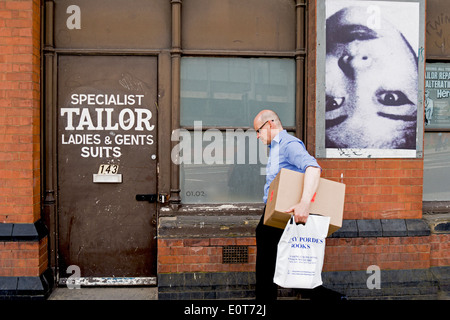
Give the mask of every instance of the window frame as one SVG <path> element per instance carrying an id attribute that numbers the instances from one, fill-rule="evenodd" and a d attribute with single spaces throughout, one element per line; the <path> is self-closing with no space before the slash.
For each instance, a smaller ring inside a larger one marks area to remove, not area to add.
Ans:
<path id="1" fill-rule="evenodd" d="M 450 200 L 446 201 L 440 200 L 423 200 L 423 213 L 445 213 L 449 211 L 450 205 Z M 426 154 L 425 141 L 426 141 L 425 136 L 428 132 L 429 133 L 450 132 L 450 125 L 446 128 L 430 128 L 424 125 L 424 170 L 425 168 L 425 158 Z M 439 63 L 446 63 L 450 66 L 450 60 L 442 58 L 435 58 L 431 59 L 427 59 L 425 62 L 425 69 L 428 64 Z"/>
<path id="2" fill-rule="evenodd" d="M 253 207 L 258 208 L 264 205 L 261 197 L 261 202 L 237 202 L 215 203 L 187 203 L 183 202 L 183 191 L 181 188 L 182 184 L 181 177 L 181 167 L 179 167 L 179 180 L 181 205 L 186 208 L 192 210 L 196 208 L 199 209 L 203 206 L 207 206 L 211 208 L 223 208 L 224 205 L 229 205 L 239 207 Z M 224 54 L 220 55 L 200 55 L 192 53 L 188 55 L 181 55 L 181 61 L 185 57 L 192 58 L 209 58 L 207 57 L 216 58 L 249 58 L 260 59 L 264 58 L 273 59 L 287 59 L 291 58 L 295 63 L 295 55 L 288 56 L 284 55 L 277 56 L 269 55 L 271 56 L 263 55 L 247 55 L 243 56 L 239 55 L 228 55 Z M 250 126 L 223 126 L 201 125 L 202 132 L 213 129 L 213 130 L 217 130 L 223 133 L 227 130 L 242 130 L 246 131 L 254 128 Z M 299 106 L 297 102 L 297 97 L 298 93 L 296 89 L 298 87 L 297 78 L 297 67 L 294 71 L 294 116 L 296 120 L 299 112 L 304 112 L 304 110 L 299 110 Z M 302 128 L 301 124 L 294 120 L 295 126 L 282 126 L 286 131 L 293 134 L 301 139 L 298 135 L 302 133 Z M 197 129 L 192 125 L 181 125 L 181 99 L 181 72 L 180 74 L 180 96 L 179 113 L 180 129 L 192 132 Z M 259 188 L 263 189 L 263 184 Z M 235 211 L 232 207 L 230 211 Z M 181 69 L 181 62 L 180 60 L 180 71 Z"/>
<path id="3" fill-rule="evenodd" d="M 309 79 L 310 73 L 315 75 L 314 56 L 307 48 L 308 46 L 315 47 L 315 37 L 308 37 L 308 32 L 315 23 L 315 17 L 316 3 L 310 3 L 305 0 L 294 0 L 292 8 L 294 17 L 292 28 L 292 49 L 273 47 L 262 48 L 252 44 L 245 47 L 239 44 L 225 49 L 216 49 L 213 42 L 207 49 L 190 47 L 183 48 L 182 38 L 187 30 L 183 20 L 187 11 L 181 9 L 186 5 L 180 1 L 172 1 L 172 45 L 169 52 L 171 69 L 170 84 L 170 94 L 171 106 L 169 123 L 171 132 L 181 128 L 180 121 L 180 80 L 181 58 L 186 56 L 193 57 L 251 57 L 258 58 L 262 57 L 285 58 L 295 58 L 295 128 L 286 128 L 293 131 L 296 137 L 301 138 L 307 146 L 306 135 L 307 130 L 314 136 L 312 131 L 308 130 L 307 115 L 316 108 L 313 102 L 307 110 L 308 86 L 315 86 Z M 171 187 L 168 196 L 168 206 L 161 206 L 160 216 L 169 215 L 176 212 L 180 214 L 202 213 L 206 209 L 212 214 L 219 214 L 223 212 L 227 214 L 242 213 L 251 213 L 254 209 L 259 215 L 264 204 L 242 204 L 230 206 L 212 205 L 191 205 L 182 203 L 180 185 L 180 165 L 171 162 L 169 167 L 170 181 L 165 182 Z M 173 140 L 169 143 L 172 151 L 178 142 Z M 235 129 L 235 127 L 213 127 L 219 129 Z M 206 125 L 205 130 L 211 128 Z M 312 138 L 311 143 L 314 143 Z"/>

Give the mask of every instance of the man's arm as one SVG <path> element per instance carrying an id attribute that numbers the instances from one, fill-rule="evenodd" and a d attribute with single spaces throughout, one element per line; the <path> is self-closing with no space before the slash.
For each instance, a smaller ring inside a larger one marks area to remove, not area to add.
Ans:
<path id="1" fill-rule="evenodd" d="M 309 210 L 312 198 L 317 190 L 320 181 L 321 169 L 313 166 L 309 166 L 305 171 L 303 191 L 301 199 L 299 203 L 285 211 L 288 212 L 294 212 L 294 219 L 296 223 L 301 223 L 305 224 L 309 215 Z"/>

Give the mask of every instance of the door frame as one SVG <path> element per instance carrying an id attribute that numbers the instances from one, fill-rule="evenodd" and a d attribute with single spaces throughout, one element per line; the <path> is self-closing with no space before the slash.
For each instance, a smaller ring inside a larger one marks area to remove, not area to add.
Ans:
<path id="1" fill-rule="evenodd" d="M 65 270 L 61 270 L 58 261 L 59 234 L 58 227 L 58 164 L 57 159 L 58 137 L 57 87 L 58 61 L 60 55 L 100 55 L 157 56 L 157 116 L 157 128 L 154 134 L 157 142 L 156 183 L 158 198 L 165 200 L 156 203 L 156 218 L 158 222 L 161 207 L 166 207 L 171 193 L 171 181 L 178 178 L 173 175 L 173 166 L 171 162 L 171 134 L 173 123 L 172 119 L 177 116 L 177 108 L 171 103 L 179 97 L 179 92 L 172 88 L 179 88 L 179 76 L 176 72 L 179 68 L 180 52 L 171 48 L 149 49 L 65 49 L 55 48 L 55 5 L 53 1 L 45 1 L 41 8 L 41 63 L 42 67 L 41 78 L 41 124 L 40 128 L 41 156 L 41 215 L 49 232 L 47 247 L 48 253 L 48 264 L 51 269 L 56 284 L 64 284 L 64 279 L 67 274 Z M 92 281 L 83 281 L 82 285 L 95 284 L 101 281 L 103 286 L 112 282 L 111 285 L 141 285 L 145 284 L 156 285 L 156 276 L 151 279 L 139 279 L 135 278 L 111 281 L 107 279 L 91 279 Z M 158 244 L 156 244 L 155 254 L 157 259 L 158 251 Z M 156 275 L 159 270 L 156 264 Z M 156 227 L 156 237 L 159 231 Z"/>
<path id="2" fill-rule="evenodd" d="M 58 208 L 58 153 L 58 116 L 57 103 L 58 87 L 57 83 L 58 75 L 58 60 L 60 55 L 94 55 L 103 56 L 107 55 L 138 56 L 152 56 L 157 58 L 157 94 L 156 98 L 157 104 L 156 113 L 157 121 L 155 135 L 157 146 L 156 173 L 156 185 L 158 198 L 165 200 L 156 202 L 156 219 L 158 220 L 161 207 L 166 205 L 170 192 L 170 181 L 171 171 L 170 148 L 166 148 L 171 144 L 170 136 L 171 132 L 171 79 L 172 57 L 170 52 L 151 50 L 61 50 L 45 47 L 43 54 L 43 88 L 41 126 L 41 144 L 42 148 L 41 159 L 43 166 L 41 171 L 42 193 L 42 216 L 49 230 L 48 252 L 49 258 L 49 266 L 53 271 L 55 283 L 62 285 L 67 285 L 67 270 L 60 270 L 58 260 L 59 235 Z M 157 277 L 109 278 L 96 277 L 86 278 L 79 277 L 79 283 L 84 286 L 94 285 L 157 285 Z M 157 259 L 158 247 L 156 243 L 155 254 Z M 158 230 L 156 226 L 156 234 Z"/>
<path id="3" fill-rule="evenodd" d="M 56 217 L 58 221 L 57 230 L 62 232 L 56 241 L 61 242 L 62 247 L 58 246 L 56 247 L 58 251 L 58 258 L 57 263 L 61 266 L 58 270 L 59 278 L 58 282 L 63 285 L 66 284 L 73 284 L 73 280 L 75 279 L 77 284 L 82 284 L 86 286 L 101 285 L 156 285 L 157 259 L 157 243 L 156 238 L 157 228 L 157 203 L 152 203 L 148 209 L 147 207 L 149 204 L 142 203 L 142 204 L 135 203 L 138 207 L 144 206 L 145 210 L 137 208 L 135 209 L 133 216 L 141 217 L 137 219 L 149 219 L 153 222 L 148 226 L 148 230 L 145 228 L 138 233 L 140 236 L 136 239 L 146 238 L 147 236 L 150 242 L 146 255 L 151 255 L 151 263 L 149 262 L 144 264 L 146 269 L 150 274 L 148 275 L 137 275 L 131 272 L 137 266 L 142 264 L 143 259 L 133 260 L 132 256 L 127 255 L 127 259 L 118 259 L 122 261 L 122 263 L 116 266 L 120 269 L 115 269 L 116 265 L 111 265 L 111 268 L 105 276 L 100 276 L 92 275 L 84 277 L 80 277 L 80 271 L 76 264 L 69 267 L 70 261 L 67 265 L 63 261 L 67 259 L 71 260 L 69 253 L 71 250 L 66 246 L 69 245 L 71 249 L 74 249 L 71 244 L 73 238 L 76 244 L 80 240 L 84 243 L 82 235 L 80 239 L 80 233 L 75 233 L 70 236 L 71 240 L 67 238 L 67 231 L 70 235 L 70 226 L 68 231 L 64 222 L 66 218 L 84 219 L 89 218 L 80 216 L 78 212 L 68 212 L 62 208 L 71 206 L 71 203 L 62 203 L 63 192 L 66 196 L 72 193 L 69 188 L 62 189 L 63 178 L 64 179 L 70 178 L 71 174 L 67 176 L 60 170 L 64 163 L 58 162 L 57 166 L 58 168 L 58 173 L 57 189 L 59 193 L 56 198 L 57 198 Z M 64 98 L 60 93 L 68 94 L 65 89 L 65 87 L 58 87 L 60 86 L 64 86 L 64 82 L 61 82 L 61 76 L 64 72 L 65 77 L 72 75 L 60 68 L 65 68 L 62 59 L 66 57 L 70 59 L 65 61 L 72 61 L 70 64 L 73 72 L 77 70 L 76 63 L 87 63 L 88 61 L 91 66 L 89 69 L 93 68 L 99 63 L 104 66 L 98 70 L 110 70 L 106 72 L 112 72 L 110 75 L 123 73 L 128 69 L 123 66 L 134 65 L 133 70 L 141 70 L 141 78 L 145 72 L 143 68 L 152 67 L 149 71 L 152 75 L 151 78 L 154 78 L 148 83 L 152 88 L 152 92 L 147 101 L 150 105 L 144 104 L 153 112 L 152 123 L 157 125 L 158 115 L 156 106 L 157 106 L 158 87 L 157 86 L 158 62 L 158 57 L 155 55 L 124 55 L 126 54 L 114 55 L 110 54 L 106 55 L 102 53 L 93 55 L 94 54 L 77 54 L 77 55 L 65 53 L 57 55 L 58 68 L 55 81 L 57 81 L 57 94 L 56 121 L 55 130 L 58 132 L 56 136 L 58 161 L 63 161 L 60 157 L 63 147 L 61 144 L 61 131 L 58 129 L 64 129 L 59 127 L 61 125 L 60 114 L 60 107 L 63 107 L 64 101 L 58 99 Z M 158 157 L 152 157 L 152 161 L 150 176 L 155 177 L 149 186 L 143 180 L 139 183 L 141 192 L 149 192 L 153 193 L 157 192 L 157 179 L 156 175 L 157 171 L 157 161 Z M 158 152 L 157 127 L 152 131 L 153 140 L 156 145 L 152 147 L 152 154 L 154 155 Z M 126 190 L 131 190 L 135 184 L 128 179 L 127 185 L 120 186 L 120 189 L 128 193 Z M 131 275 L 114 276 L 117 270 L 124 268 L 123 271 L 128 271 Z M 81 269 L 91 266 L 91 260 L 85 260 L 84 263 L 80 264 Z M 142 165 L 150 165 L 144 158 L 139 161 L 138 168 Z M 128 211 L 117 211 L 113 216 L 119 217 Z M 126 201 L 123 199 L 126 203 L 134 208 L 133 200 Z M 115 67 L 118 62 L 115 58 L 119 58 L 119 61 L 123 61 L 123 65 Z M 127 165 L 131 158 L 125 156 L 124 164 Z M 96 188 L 101 188 L 102 183 L 97 185 L 93 190 L 98 190 L 95 192 L 101 192 Z M 103 160 L 95 157 L 90 160 L 96 162 Z M 135 150 L 129 152 L 140 153 L 137 147 L 132 147 Z M 104 271 L 95 271 L 95 269 L 90 268 L 91 272 L 98 273 L 96 272 L 104 273 Z M 97 270 L 103 270 L 103 268 L 109 266 L 100 263 L 103 267 Z M 115 62 L 111 64 L 112 61 L 108 60 L 109 58 L 113 58 Z M 98 58 L 101 60 L 90 60 L 90 58 Z M 109 87 L 108 76 L 105 79 L 108 83 L 107 87 Z M 142 201 L 136 195 L 136 201 Z M 120 244 L 118 250 L 124 249 Z M 142 58 L 146 59 L 150 58 L 150 60 L 139 60 Z M 92 208 L 95 212 L 99 213 L 101 212 Z M 102 158 L 107 162 L 108 158 Z M 65 197 L 65 201 L 69 200 Z M 76 201 L 74 197 L 72 201 Z M 81 211 L 85 211 L 88 207 Z M 64 213 L 64 217 L 60 215 Z M 111 234 L 115 234 L 113 230 Z M 138 265 L 134 265 L 136 261 Z M 73 57 L 77 60 L 72 60 Z M 122 134 L 122 131 L 117 132 Z M 76 160 L 74 164 L 78 161 Z M 125 189 L 129 187 L 130 189 Z"/>

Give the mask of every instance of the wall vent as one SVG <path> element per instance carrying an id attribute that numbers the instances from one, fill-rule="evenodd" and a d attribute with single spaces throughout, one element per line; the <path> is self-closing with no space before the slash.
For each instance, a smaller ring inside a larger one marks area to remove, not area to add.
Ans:
<path id="1" fill-rule="evenodd" d="M 222 255 L 222 263 L 227 264 L 248 263 L 248 246 L 243 246 L 232 245 L 228 246 L 223 246 Z"/>

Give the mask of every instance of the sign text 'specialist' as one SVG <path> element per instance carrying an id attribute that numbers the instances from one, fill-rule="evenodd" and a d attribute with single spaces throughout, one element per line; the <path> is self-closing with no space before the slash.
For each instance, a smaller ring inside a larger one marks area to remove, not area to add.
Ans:
<path id="1" fill-rule="evenodd" d="M 150 145 L 154 143 L 153 135 L 147 133 L 155 129 L 151 123 L 152 113 L 149 109 L 138 107 L 142 106 L 144 95 L 95 94 L 72 94 L 70 102 L 73 107 L 60 108 L 60 115 L 63 119 L 65 124 L 64 128 L 65 132 L 61 138 L 62 144 L 72 144 L 81 145 L 81 157 L 119 158 L 122 154 L 120 145 Z M 107 135 L 104 136 L 100 133 L 84 133 L 87 131 L 107 131 Z M 115 131 L 127 132 L 128 131 L 138 133 L 116 133 Z"/>

